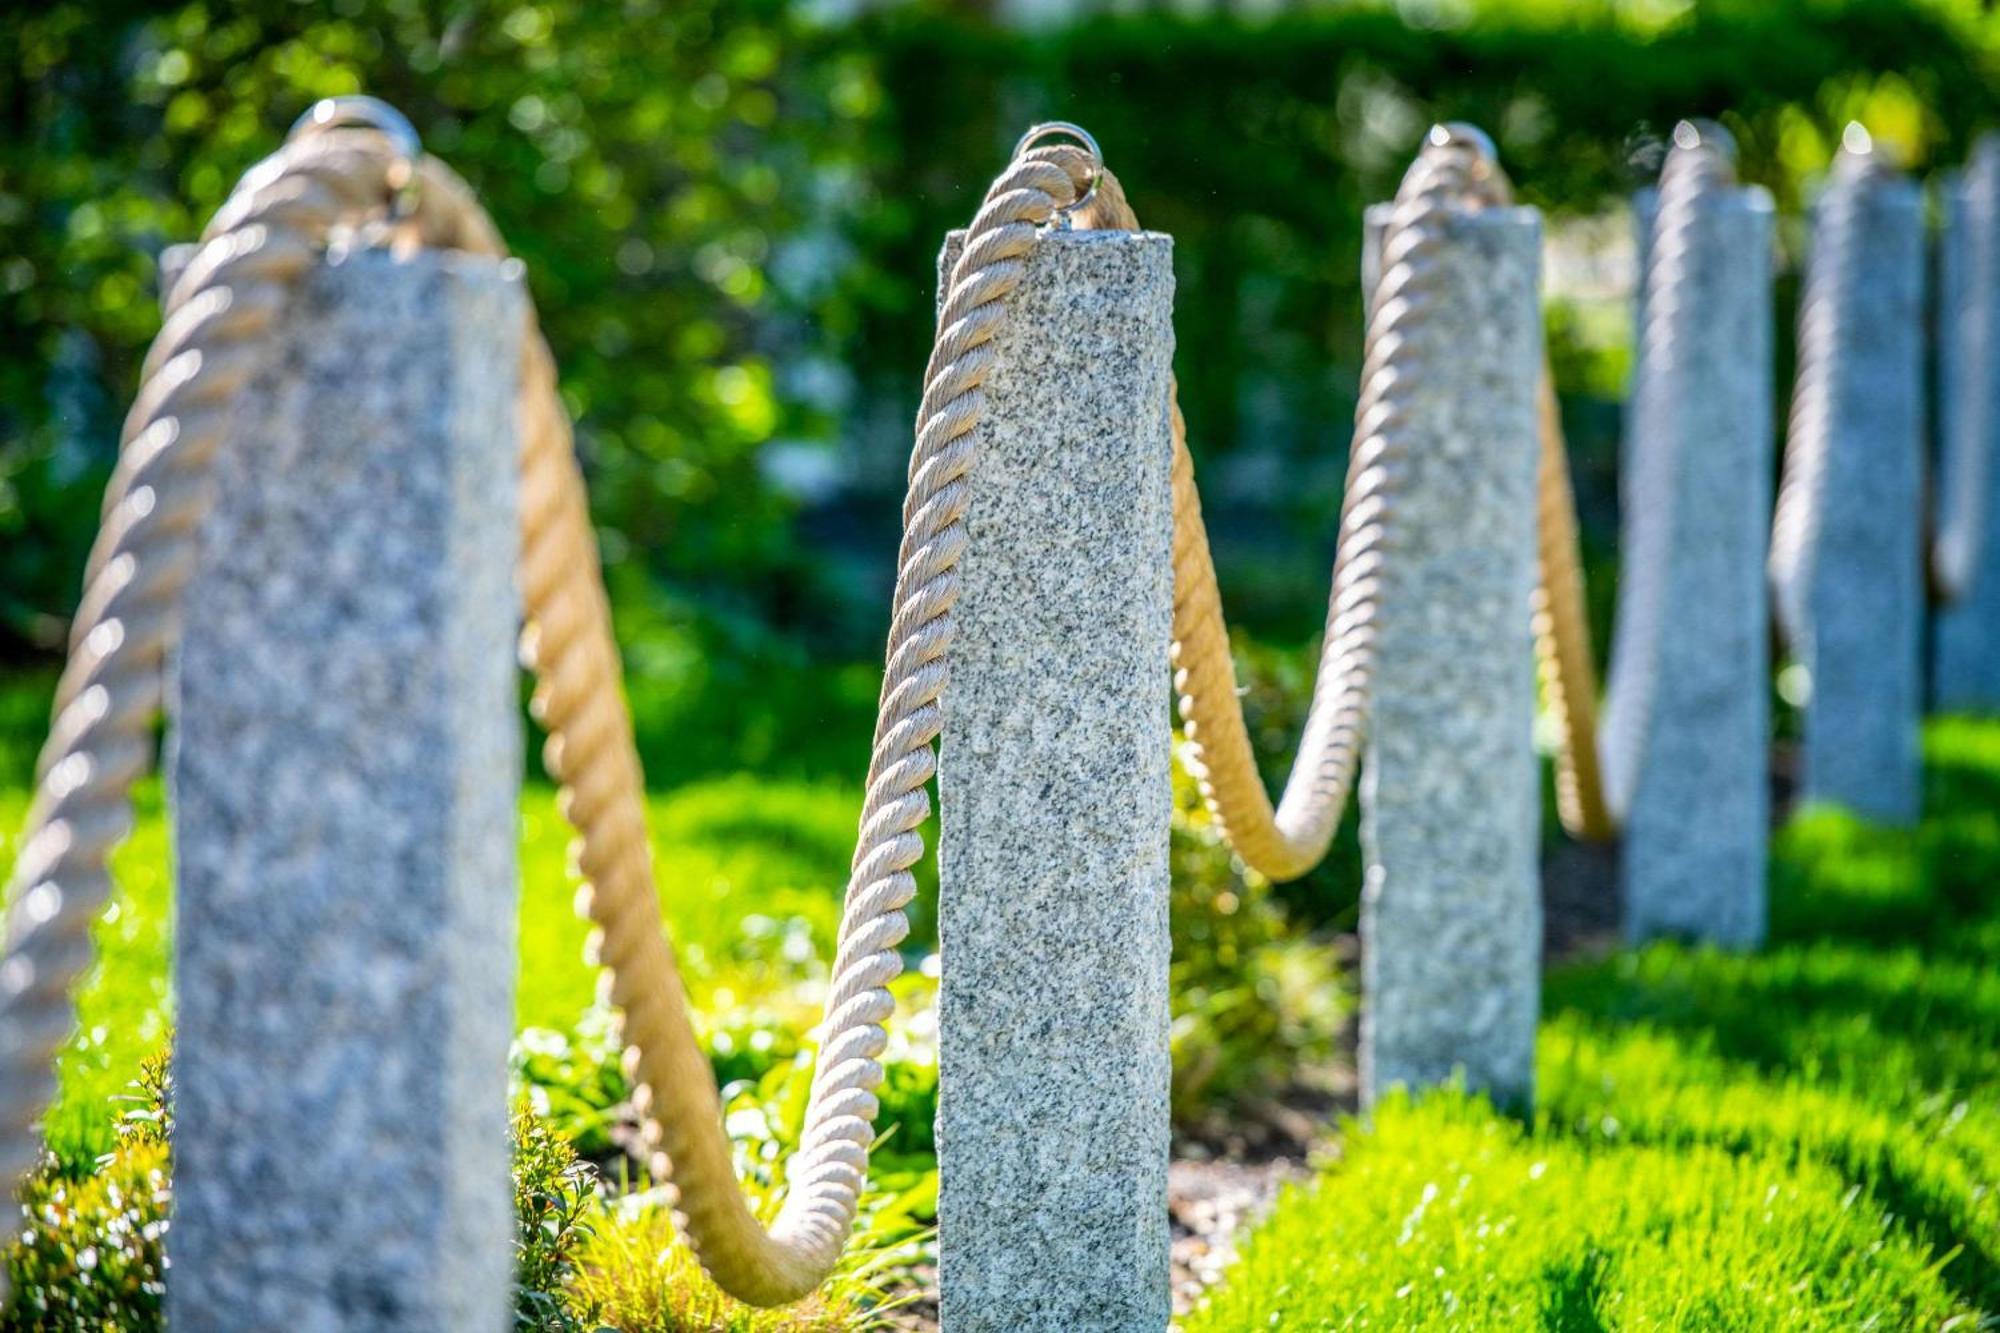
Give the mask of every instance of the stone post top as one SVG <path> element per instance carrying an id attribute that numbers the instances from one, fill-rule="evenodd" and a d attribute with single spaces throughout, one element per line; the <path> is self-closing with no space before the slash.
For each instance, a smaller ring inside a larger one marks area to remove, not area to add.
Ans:
<path id="1" fill-rule="evenodd" d="M 1924 187 L 1904 170 L 1874 157 L 1854 155 L 1843 152 L 1820 181 L 1815 203 L 1836 192 L 1863 192 L 1875 203 L 1912 208 L 1921 206 Z"/>
<path id="2" fill-rule="evenodd" d="M 328 268 L 391 271 L 404 273 L 441 272 L 462 280 L 496 282 L 512 286 L 523 286 L 525 282 L 525 265 L 513 256 L 495 256 L 454 249 L 428 248 L 399 252 L 382 246 L 370 245 L 358 247 L 332 246 L 322 253 L 319 263 Z"/>
<path id="3" fill-rule="evenodd" d="M 1050 230 L 1041 231 L 1037 244 L 1023 256 L 1023 262 L 1043 280 L 1061 286 L 1076 280 L 1101 285 L 1107 293 L 1133 281 L 1144 287 L 1158 286 L 1169 311 L 1174 282 L 1172 237 L 1164 233 L 1145 231 L 1099 230 Z M 947 232 L 938 257 L 937 307 L 941 311 L 947 298 L 951 272 L 963 250 L 967 234 L 964 228 Z"/>
<path id="4" fill-rule="evenodd" d="M 1753 184 L 1744 184 L 1725 191 L 1718 191 L 1714 197 L 1712 206 L 1722 211 L 1764 215 L 1775 215 L 1776 207 L 1772 194 L 1764 186 Z"/>
<path id="5" fill-rule="evenodd" d="M 1478 206 L 1452 204 L 1447 206 L 1458 218 L 1481 225 L 1497 227 L 1530 225 L 1539 228 L 1543 220 L 1542 210 L 1534 206 L 1523 204 L 1492 206 Z M 1391 201 L 1382 201 L 1369 205 L 1364 212 L 1364 223 L 1371 229 L 1386 227 L 1396 205 Z"/>
<path id="6" fill-rule="evenodd" d="M 1059 229 L 1052 227 L 1040 231 L 1037 245 L 1029 254 L 1058 250 L 1077 254 L 1090 247 L 1111 247 L 1142 255 L 1155 252 L 1171 257 L 1174 238 L 1163 232 L 1089 229 Z M 940 253 L 940 269 L 948 269 L 963 249 L 967 232 L 963 228 L 947 231 Z"/>
<path id="7" fill-rule="evenodd" d="M 490 281 L 525 291 L 525 265 L 513 256 L 492 256 L 457 250 L 429 248 L 399 254 L 381 246 L 356 247 L 335 247 L 321 254 L 318 266 L 324 269 L 338 268 L 361 272 L 365 280 L 368 270 L 442 273 L 467 282 Z M 189 242 L 165 246 L 157 258 L 158 300 L 163 310 L 179 279 L 201 248 L 199 243 Z"/>
<path id="8" fill-rule="evenodd" d="M 1979 135 L 1975 141 L 1967 158 L 1965 170 L 1981 172 L 2000 171 L 2000 131 L 1989 130 Z"/>
<path id="9" fill-rule="evenodd" d="M 1774 214 L 1777 208 L 1769 189 L 1757 184 L 1740 184 L 1713 192 L 1709 197 L 1709 206 L 1721 211 L 1763 214 Z M 1656 185 L 1646 185 L 1634 191 L 1632 197 L 1635 210 L 1649 218 L 1657 211 L 1659 191 Z"/>

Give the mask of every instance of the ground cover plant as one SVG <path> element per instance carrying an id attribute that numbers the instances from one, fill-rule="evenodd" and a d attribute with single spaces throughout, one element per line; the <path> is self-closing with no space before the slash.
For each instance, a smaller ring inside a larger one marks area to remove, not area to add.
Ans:
<path id="1" fill-rule="evenodd" d="M 1780 835 L 1773 852 L 1773 942 L 1752 957 L 1666 944 L 1557 968 L 1548 978 L 1538 1064 L 1541 1110 L 1524 1126 L 1455 1091 L 1381 1107 L 1371 1127 L 1349 1125 L 1339 1157 L 1279 1205 L 1189 1331 L 1459 1327 L 1576 1329 L 1982 1328 L 2000 1316 L 2000 765 L 2000 724 L 1945 719 L 1927 732 L 1927 816 L 1914 834 L 1871 829 L 1832 811 L 1808 812 Z"/>
<path id="2" fill-rule="evenodd" d="M 784 1310 L 762 1311 L 743 1306 L 715 1288 L 674 1235 L 670 1211 L 654 1194 L 615 1196 L 609 1185 L 528 1102 L 513 1117 L 515 1234 L 514 1327 L 518 1333 L 591 1333 L 602 1328 L 667 1333 L 830 1333 L 874 1327 L 904 1299 L 892 1290 L 927 1232 L 916 1216 L 927 1196 L 873 1191 L 866 1200 L 850 1252 L 813 1298 Z M 166 1243 L 172 1225 L 171 1080 L 165 1055 L 146 1059 L 115 1122 L 113 1148 L 81 1172 L 51 1155 L 25 1186 L 22 1219 L 0 1252 L 12 1299 L 0 1313 L 0 1333 L 152 1332 L 166 1328 Z M 745 1173 L 758 1206 L 770 1212 L 780 1181 L 754 1170 Z M 787 1079 L 777 1085 L 791 1109 L 803 1109 Z M 748 1143 L 772 1144 L 770 1133 Z"/>

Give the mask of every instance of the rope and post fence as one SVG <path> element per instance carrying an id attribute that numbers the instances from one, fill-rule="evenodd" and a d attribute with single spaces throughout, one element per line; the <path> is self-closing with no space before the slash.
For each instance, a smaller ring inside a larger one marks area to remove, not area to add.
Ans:
<path id="1" fill-rule="evenodd" d="M 1172 803 L 1167 657 L 1172 615 L 1170 435 L 1166 403 L 1173 351 L 1171 239 L 1152 232 L 1086 230 L 1057 224 L 1028 251 L 1005 329 L 994 342 L 976 484 L 968 505 L 951 686 L 940 750 L 939 1214 L 941 1319 L 956 1331 L 1056 1328 L 1160 1329 L 1168 1319 L 1169 962 L 1167 837 Z M 965 235 L 953 234 L 940 257 L 941 290 L 964 255 Z"/>
<path id="2" fill-rule="evenodd" d="M 1515 1106 L 1531 1105 L 1540 959 L 1535 664 L 1560 733 L 1558 809 L 1574 836 L 1623 840 L 1626 930 L 1750 946 L 1764 933 L 1770 560 L 1804 651 L 1849 654 L 1813 580 L 1836 569 L 1785 533 L 1832 541 L 1876 473 L 1845 462 L 1862 435 L 1911 430 L 1910 384 L 1851 414 L 1839 395 L 1907 370 L 1912 249 L 1906 186 L 1882 186 L 1897 262 L 1852 316 L 1888 349 L 1865 375 L 1839 340 L 1809 345 L 1777 548 L 1769 546 L 1771 201 L 1735 184 L 1731 145 L 1712 125 L 1679 126 L 1644 227 L 1641 338 L 1625 470 L 1627 563 L 1601 728 L 1567 468 L 1537 309 L 1541 232 L 1476 129 L 1440 125 L 1370 227 L 1367 341 L 1320 668 L 1298 758 L 1274 807 L 1251 754 L 1173 376 L 1172 241 L 1144 230 L 1094 143 L 1072 125 L 1031 131 L 942 258 L 937 333 L 916 425 L 880 704 L 805 1125 L 776 1217 L 755 1217 L 736 1180 L 713 1070 L 694 1033 L 650 863 L 640 771 L 580 469 L 520 273 L 469 190 L 380 102 L 344 98 L 319 106 L 236 190 L 174 277 L 109 493 L 13 883 L 0 974 L 0 1185 L 31 1170 L 61 1044 L 162 699 L 171 699 L 170 783 L 179 852 L 173 1318 L 194 1328 L 497 1326 L 504 1321 L 509 1237 L 505 1119 L 521 746 L 508 644 L 516 626 L 593 926 L 652 1175 L 671 1188 L 680 1232 L 724 1290 L 757 1306 L 800 1300 L 839 1262 L 866 1186 L 886 1038 L 934 774 L 942 802 L 939 1176 L 942 1315 L 952 1332 L 1044 1327 L 1158 1331 L 1167 1321 L 1169 699 L 1178 696 L 1191 772 L 1236 854 L 1272 879 L 1297 878 L 1324 857 L 1359 773 L 1364 843 L 1362 1097 L 1459 1078 Z M 1996 298 L 1987 284 L 1953 347 L 1955 478 L 1991 481 L 1975 376 Z M 1984 508 L 1953 501 L 1939 563 L 1983 597 Z M 1841 287 L 1855 170 L 1825 205 L 1813 300 Z M 1896 456 L 1897 510 L 1851 540 L 1919 546 L 1908 454 Z M 1953 264 L 1986 264 L 1990 238 L 1961 220 Z"/>
<path id="3" fill-rule="evenodd" d="M 1914 826 L 1922 806 L 1921 729 L 1925 579 L 1923 386 L 1925 233 L 1922 194 L 1854 125 L 1816 205 L 1798 325 L 1798 365 L 1773 528 L 1771 574 L 1776 621 L 1792 648 L 1791 695 L 1801 708 L 1801 799 L 1833 803 L 1886 825 Z M 1937 585 L 1944 589 L 1964 583 L 1941 541 Z"/>
<path id="4" fill-rule="evenodd" d="M 1765 862 L 1768 842 L 1769 614 L 1764 573 L 1770 516 L 1772 203 L 1764 190 L 1735 184 L 1733 145 L 1717 126 L 1686 123 L 1676 130 L 1657 192 L 1638 204 L 1642 289 L 1621 488 L 1625 561 L 1617 608 L 1603 729 L 1605 783 L 1610 806 L 1621 814 L 1624 933 L 1633 941 L 1673 934 L 1744 949 L 1761 941 L 1766 927 Z"/>

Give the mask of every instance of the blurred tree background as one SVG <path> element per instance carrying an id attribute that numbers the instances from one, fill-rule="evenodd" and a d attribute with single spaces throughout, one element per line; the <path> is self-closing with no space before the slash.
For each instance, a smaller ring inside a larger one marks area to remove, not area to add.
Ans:
<path id="1" fill-rule="evenodd" d="M 60 644 L 118 429 L 156 313 L 155 260 L 161 246 L 192 237 L 238 177 L 315 97 L 363 89 L 392 100 L 475 186 L 523 258 L 575 414 L 634 675 L 656 775 L 757 764 L 849 774 L 870 706 L 908 424 L 929 336 L 940 233 L 966 219 L 1020 129 L 1039 118 L 1073 118 L 1093 128 L 1147 224 L 1176 237 L 1181 380 L 1234 616 L 1258 638 L 1298 644 L 1316 633 L 1359 354 L 1359 211 L 1389 193 L 1428 122 L 1462 117 L 1491 130 L 1525 200 L 1549 210 L 1553 239 L 1574 233 L 1616 251 L 1617 225 L 1587 229 L 1657 165 L 1661 135 L 1682 115 L 1718 115 L 1741 140 L 1744 176 L 1768 185 L 1794 220 L 1844 121 L 1857 116 L 1922 170 L 1953 165 L 1995 113 L 1996 27 L 1975 1 L 1426 0 L 1333 6 L 941 5 L 698 0 L 66 2 L 10 7 L 0 28 L 0 662 L 46 662 Z M 1595 550 L 1609 552 L 1624 331 L 1618 301 L 1570 302 L 1552 277 L 1551 327 Z M 856 663 L 805 703 L 779 683 L 813 663 Z M 685 726 L 726 702 L 738 725 Z"/>

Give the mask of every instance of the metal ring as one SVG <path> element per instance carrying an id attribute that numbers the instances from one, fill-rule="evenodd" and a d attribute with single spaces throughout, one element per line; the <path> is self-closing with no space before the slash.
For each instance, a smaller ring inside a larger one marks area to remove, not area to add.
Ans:
<path id="1" fill-rule="evenodd" d="M 1904 167 L 1902 155 L 1895 146 L 1874 137 L 1860 121 L 1852 121 L 1845 126 L 1840 137 L 1840 144 L 1831 165 L 1831 173 L 1835 178 L 1856 179 L 1882 179 L 1896 176 Z"/>
<path id="2" fill-rule="evenodd" d="M 1016 161 L 1031 147 L 1042 139 L 1063 134 L 1077 141 L 1096 167 L 1085 192 L 1070 204 L 1057 210 L 1055 223 L 1059 229 L 1068 229 L 1071 224 L 1071 214 L 1089 204 L 1097 193 L 1103 170 L 1103 156 L 1099 144 L 1089 132 L 1075 123 L 1064 121 L 1050 121 L 1036 124 L 1023 134 L 1015 145 L 1011 156 Z"/>
<path id="3" fill-rule="evenodd" d="M 347 95 L 320 99 L 296 120 L 287 135 L 288 140 L 299 139 L 342 128 L 364 128 L 383 134 L 396 154 L 402 180 L 390 179 L 394 192 L 391 208 L 394 219 L 404 217 L 416 206 L 417 166 L 423 151 L 420 136 L 408 118 L 386 101 L 369 95 Z"/>
<path id="4" fill-rule="evenodd" d="M 1036 124 L 1023 134 L 1014 147 L 1012 156 L 1017 159 L 1029 148 L 1042 139 L 1060 134 L 1069 136 L 1077 140 L 1090 156 L 1100 164 L 1103 160 L 1101 149 L 1094 137 L 1081 126 L 1065 121 L 1051 121 Z"/>

